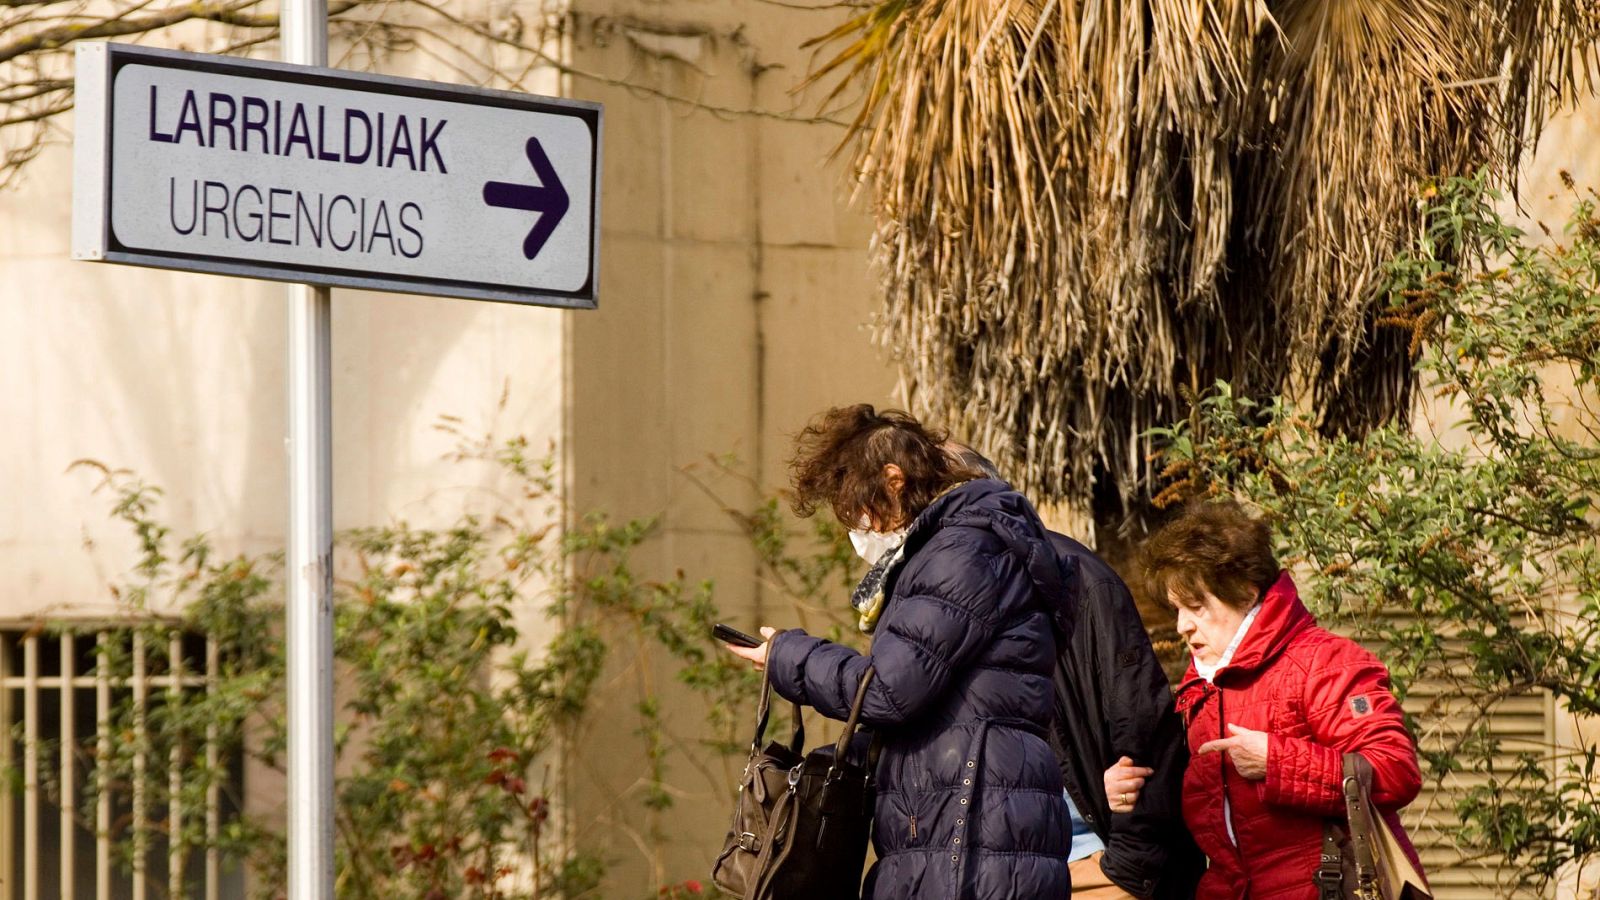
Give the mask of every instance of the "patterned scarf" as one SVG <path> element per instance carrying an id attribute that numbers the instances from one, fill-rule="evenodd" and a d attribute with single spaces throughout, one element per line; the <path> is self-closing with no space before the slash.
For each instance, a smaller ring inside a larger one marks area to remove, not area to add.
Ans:
<path id="1" fill-rule="evenodd" d="M 858 626 L 862 633 L 871 634 L 875 629 L 886 603 L 885 585 L 891 572 L 903 561 L 906 546 L 903 541 L 900 546 L 885 555 L 868 570 L 852 593 L 851 604 L 859 616 Z"/>

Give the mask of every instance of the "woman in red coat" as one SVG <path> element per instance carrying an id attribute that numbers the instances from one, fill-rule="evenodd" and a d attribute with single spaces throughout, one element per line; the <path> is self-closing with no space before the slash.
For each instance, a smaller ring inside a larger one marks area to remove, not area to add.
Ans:
<path id="1" fill-rule="evenodd" d="M 1314 875 L 1319 865 L 1325 820 L 1343 816 L 1342 753 L 1359 751 L 1373 768 L 1373 800 L 1415 864 L 1418 858 L 1396 814 L 1417 796 L 1421 782 L 1416 750 L 1382 662 L 1355 642 L 1318 627 L 1274 557 L 1268 528 L 1233 502 L 1197 504 L 1147 542 L 1144 553 L 1151 584 L 1176 607 L 1178 630 L 1192 652 L 1193 660 L 1178 693 L 1177 706 L 1186 721 L 1191 757 L 1184 777 L 1184 818 L 1210 863 L 1197 891 L 1198 900 L 1318 900 Z M 1138 771 L 1110 771 L 1106 777 L 1114 810 L 1131 809 L 1142 783 Z"/>

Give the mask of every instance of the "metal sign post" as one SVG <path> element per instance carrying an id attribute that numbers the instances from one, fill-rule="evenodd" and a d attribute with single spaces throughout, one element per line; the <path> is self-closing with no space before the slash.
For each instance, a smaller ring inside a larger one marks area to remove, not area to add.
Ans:
<path id="1" fill-rule="evenodd" d="M 294 283 L 288 287 L 288 431 L 290 514 L 287 560 L 287 626 L 288 805 L 288 900 L 334 900 L 334 728 L 332 552 L 331 292 L 328 287 Z M 283 59 L 290 64 L 327 66 L 327 0 L 282 0 L 280 25 Z"/>

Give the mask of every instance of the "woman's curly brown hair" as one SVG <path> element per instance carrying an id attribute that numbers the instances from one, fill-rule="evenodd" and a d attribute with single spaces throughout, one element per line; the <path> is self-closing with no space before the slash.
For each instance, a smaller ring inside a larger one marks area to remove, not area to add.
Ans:
<path id="1" fill-rule="evenodd" d="M 1272 550 L 1271 532 L 1266 522 L 1250 515 L 1237 501 L 1194 501 L 1142 546 L 1140 556 L 1152 596 L 1164 601 L 1171 593 L 1181 600 L 1194 600 L 1207 591 L 1232 607 L 1243 609 L 1252 606 L 1277 579 L 1282 569 Z"/>
<path id="2" fill-rule="evenodd" d="M 879 529 L 910 523 L 941 493 L 955 484 L 984 476 L 945 451 L 946 434 L 927 427 L 904 411 L 878 410 L 867 404 L 829 408 L 797 435 L 790 465 L 794 494 L 792 505 L 798 516 L 807 517 L 828 506 L 841 523 L 853 529 L 864 514 Z M 883 469 L 892 463 L 904 472 L 904 486 L 897 504 L 886 483 Z"/>

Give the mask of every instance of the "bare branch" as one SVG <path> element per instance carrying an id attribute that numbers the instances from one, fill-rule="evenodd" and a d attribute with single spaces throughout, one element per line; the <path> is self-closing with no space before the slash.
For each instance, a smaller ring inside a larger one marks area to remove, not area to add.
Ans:
<path id="1" fill-rule="evenodd" d="M 231 4 L 192 4 L 170 7 L 160 12 L 137 18 L 113 18 L 91 26 L 63 25 L 52 27 L 0 47 L 0 64 L 24 54 L 41 50 L 53 50 L 84 40 L 147 33 L 192 20 L 210 21 L 242 28 L 261 29 L 278 28 L 279 18 L 276 14 L 256 14 L 241 11 L 258 4 L 261 0 L 244 0 Z M 359 0 L 339 0 L 329 6 L 328 16 L 336 16 L 359 5 Z"/>
<path id="2" fill-rule="evenodd" d="M 494 43 L 534 55 L 551 68 L 567 75 L 625 89 L 631 92 L 689 106 L 698 110 L 736 118 L 747 117 L 811 124 L 827 124 L 842 127 L 848 126 L 847 122 L 825 116 L 804 116 L 753 108 L 732 108 L 707 103 L 648 86 L 638 84 L 575 67 L 558 60 L 536 47 L 507 39 L 481 26 L 453 14 L 430 0 L 408 0 L 408 2 L 428 10 L 453 25 Z"/>
<path id="3" fill-rule="evenodd" d="M 70 99 L 59 104 L 51 105 L 35 111 L 24 113 L 18 113 L 0 120 L 0 129 L 27 123 L 41 122 L 58 115 L 72 108 L 73 103 Z"/>
<path id="4" fill-rule="evenodd" d="M 73 89 L 73 81 L 58 79 L 44 79 L 30 82 L 20 82 L 0 87 L 0 104 L 18 103 L 54 92 Z"/>
<path id="5" fill-rule="evenodd" d="M 119 0 L 105 5 L 82 0 L 0 0 L 0 63 L 6 67 L 0 85 L 0 186 L 11 184 L 20 168 L 36 157 L 56 132 L 51 120 L 74 108 L 71 45 L 84 40 L 153 36 L 189 22 L 211 22 L 236 30 L 216 52 L 235 55 L 278 38 L 279 16 L 264 0 Z M 329 15 L 347 49 L 341 64 L 380 69 L 393 54 L 422 54 L 445 68 L 453 77 L 470 83 L 520 88 L 540 69 L 614 87 L 726 119 L 755 118 L 843 127 L 847 123 L 827 113 L 801 116 L 791 111 L 721 106 L 652 86 L 575 67 L 545 51 L 549 37 L 573 27 L 578 18 L 571 12 L 537 15 L 524 36 L 520 18 L 514 31 L 471 19 L 449 3 L 432 0 L 331 0 Z M 758 73 L 766 68 L 754 62 L 749 71 Z M 787 6 L 787 0 L 760 0 Z M 417 12 L 411 15 L 403 4 L 409 3 Z"/>

